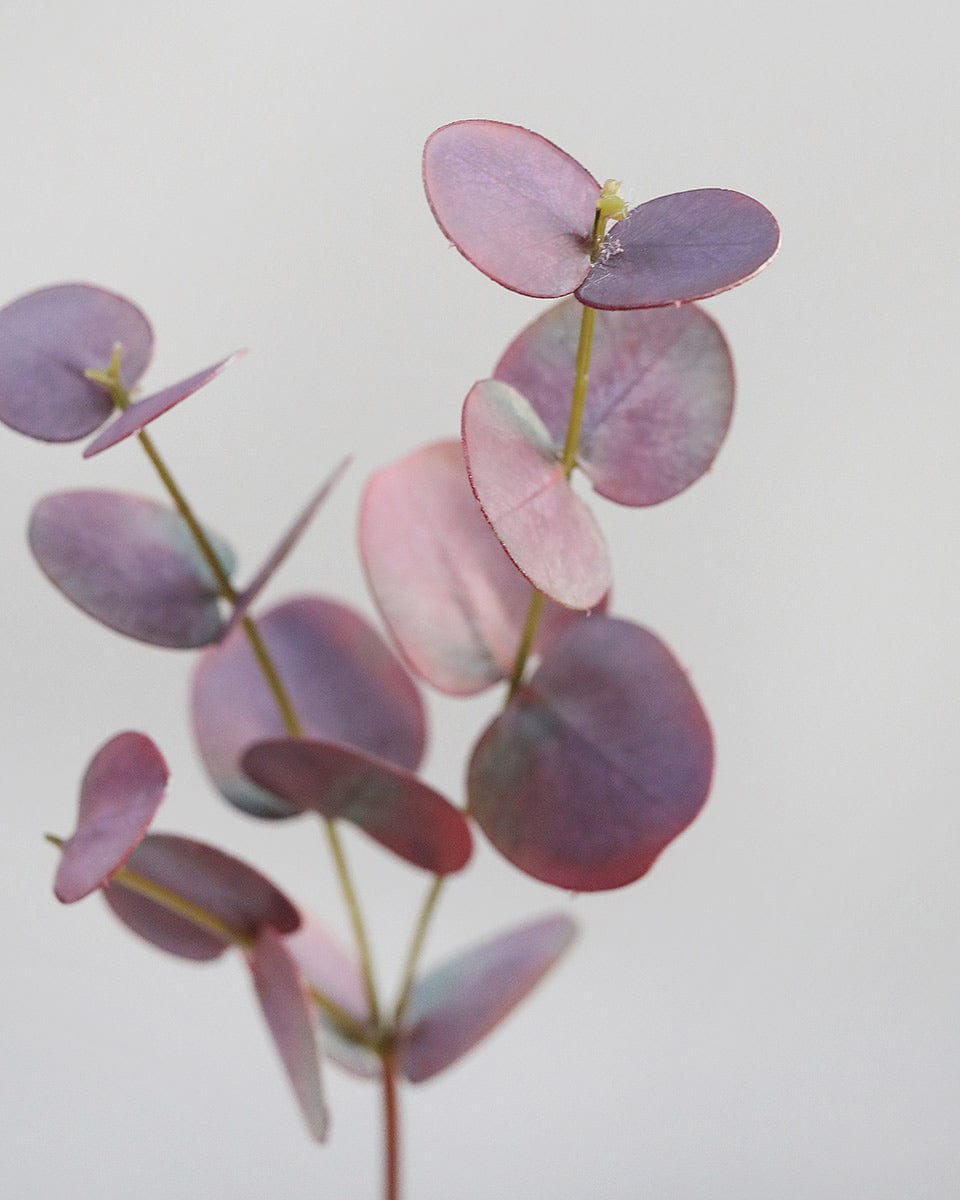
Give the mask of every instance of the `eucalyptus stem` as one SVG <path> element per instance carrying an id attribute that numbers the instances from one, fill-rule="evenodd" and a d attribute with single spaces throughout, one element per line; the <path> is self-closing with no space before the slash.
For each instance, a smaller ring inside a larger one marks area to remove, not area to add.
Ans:
<path id="1" fill-rule="evenodd" d="M 576 460 L 588 388 L 596 310 L 583 304 L 570 413 L 561 462 L 565 477 L 569 479 Z M 444 877 L 436 876 L 423 904 L 409 948 L 398 998 L 394 1011 L 394 1027 L 399 1028 L 408 1003 L 423 945 L 443 887 Z M 522 682 L 524 671 L 532 649 L 545 604 L 544 594 L 534 589 L 510 678 L 505 706 L 512 701 Z M 594 218 L 590 241 L 590 262 L 595 262 L 599 257 L 608 219 L 624 215 L 625 207 L 619 193 L 619 182 L 608 179 L 601 192 Z"/>
<path id="2" fill-rule="evenodd" d="M 373 967 L 371 948 L 358 898 L 339 831 L 331 819 L 323 818 L 324 828 L 357 947 L 372 1022 L 376 1025 L 380 1020 L 380 1005 Z M 239 598 L 208 536 L 149 434 L 141 429 L 136 436 L 186 525 L 215 580 L 220 596 L 235 607 Z M 241 624 L 262 673 L 273 695 L 285 727 L 292 737 L 302 737 L 304 727 L 257 625 L 252 616 L 244 615 Z M 130 395 L 120 379 L 120 346 L 115 348 L 107 371 L 87 371 L 87 376 L 107 389 L 116 407 L 123 410 L 130 406 Z"/>
<path id="3" fill-rule="evenodd" d="M 384 1200 L 400 1200 L 400 1149 L 399 1104 L 395 1053 L 392 1048 L 384 1051 L 381 1056 L 382 1066 L 384 1121 Z"/>

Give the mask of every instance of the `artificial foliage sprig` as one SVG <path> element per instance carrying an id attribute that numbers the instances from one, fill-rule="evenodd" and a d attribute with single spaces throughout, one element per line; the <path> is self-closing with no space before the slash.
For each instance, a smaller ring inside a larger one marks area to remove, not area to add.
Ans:
<path id="1" fill-rule="evenodd" d="M 424 147 L 423 172 L 428 201 L 442 231 L 470 262 L 507 289 L 558 301 L 515 338 L 488 378 L 467 389 L 459 436 L 416 449 L 373 472 L 360 502 L 359 549 L 366 577 L 394 647 L 347 604 L 311 593 L 260 610 L 260 597 L 346 467 L 333 470 L 246 586 L 236 583 L 234 552 L 195 513 L 145 427 L 220 375 L 236 354 L 142 399 L 133 393 L 151 361 L 154 334 L 146 316 L 126 298 L 85 283 L 60 284 L 27 294 L 0 311 L 0 421 L 28 436 L 57 443 L 89 438 L 85 458 L 137 437 L 173 503 L 104 490 L 69 490 L 40 499 L 29 520 L 29 543 L 42 572 L 81 610 L 121 634 L 159 646 L 198 651 L 190 702 L 197 748 L 212 785 L 231 805 L 263 819 L 320 818 L 353 932 L 354 948 L 344 949 L 324 922 L 247 864 L 188 837 L 149 831 L 169 783 L 163 754 L 147 734 L 123 730 L 96 750 L 82 780 L 76 829 L 59 847 L 54 893 L 67 904 L 99 891 L 121 922 L 161 950 L 198 962 L 239 950 L 309 1129 L 321 1141 L 329 1129 L 321 1060 L 382 1082 L 386 1200 L 400 1195 L 398 1080 L 419 1082 L 449 1067 L 496 1026 L 568 950 L 576 929 L 565 913 L 542 917 L 486 938 L 429 971 L 419 961 L 445 881 L 467 865 L 476 829 L 515 867 L 548 885 L 579 892 L 615 889 L 641 878 L 701 810 L 710 788 L 714 744 L 704 709 L 676 657 L 653 632 L 611 613 L 613 569 L 601 525 L 569 480 L 580 469 L 601 497 L 632 507 L 661 503 L 691 485 L 711 467 L 729 427 L 734 391 L 731 355 L 717 324 L 695 302 L 754 276 L 778 249 L 779 229 L 763 205 L 734 191 L 705 189 L 666 196 L 629 209 L 614 179 L 602 185 L 567 153 L 528 129 L 493 121 L 460 121 L 433 132 Z M 381 999 L 361 905 L 339 830 L 345 821 L 433 878 L 413 930 L 401 984 L 392 1005 Z M 457 697 L 505 684 L 503 707 L 477 739 L 468 764 L 466 798 L 459 806 L 418 778 L 427 729 L 419 683 Z"/>

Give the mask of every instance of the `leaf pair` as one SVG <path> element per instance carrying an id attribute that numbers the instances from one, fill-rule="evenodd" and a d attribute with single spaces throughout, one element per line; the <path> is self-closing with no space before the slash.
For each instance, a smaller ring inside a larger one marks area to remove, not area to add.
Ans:
<path id="1" fill-rule="evenodd" d="M 773 217 L 757 200 L 726 189 L 700 189 L 661 197 L 636 207 L 607 234 L 596 263 L 591 261 L 591 234 L 602 186 L 578 162 L 544 137 L 518 126 L 483 119 L 454 122 L 435 131 L 426 142 L 423 158 L 424 183 L 431 209 L 446 237 L 482 272 L 509 289 L 534 297 L 553 298 L 574 293 L 583 304 L 600 309 L 638 309 L 692 301 L 719 293 L 749 279 L 769 261 L 779 246 L 779 229 Z"/>
<path id="2" fill-rule="evenodd" d="M 106 386 L 89 378 L 87 372 L 106 372 L 119 346 L 120 350 L 118 384 L 129 395 L 153 358 L 154 336 L 150 322 L 136 305 L 115 293 L 87 284 L 60 284 L 29 293 L 0 310 L 0 421 L 28 436 L 48 442 L 71 442 L 92 434 L 107 422 L 115 410 L 115 400 Z M 84 457 L 90 457 L 128 437 L 210 382 L 243 352 L 238 352 L 169 387 L 133 403 L 85 448 Z"/>

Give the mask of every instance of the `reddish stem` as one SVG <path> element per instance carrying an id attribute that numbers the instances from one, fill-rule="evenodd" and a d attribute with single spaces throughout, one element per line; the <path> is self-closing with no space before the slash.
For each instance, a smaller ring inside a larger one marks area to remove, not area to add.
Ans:
<path id="1" fill-rule="evenodd" d="M 399 1113 L 396 1062 L 393 1050 L 384 1053 L 382 1057 L 382 1069 L 384 1112 L 384 1200 L 400 1200 L 400 1146 Z"/>

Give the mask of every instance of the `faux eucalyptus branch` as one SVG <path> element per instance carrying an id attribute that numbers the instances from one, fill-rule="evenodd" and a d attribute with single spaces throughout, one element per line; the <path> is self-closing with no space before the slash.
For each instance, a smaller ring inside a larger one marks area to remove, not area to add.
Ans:
<path id="1" fill-rule="evenodd" d="M 360 509 L 359 548 L 369 586 L 394 648 L 360 615 L 336 600 L 306 594 L 261 610 L 260 597 L 348 463 L 336 467 L 249 582 L 238 584 L 230 545 L 203 525 L 146 428 L 227 368 L 236 355 L 141 399 L 135 393 L 154 349 L 151 323 L 131 301 L 91 284 L 62 284 L 27 294 L 0 310 L 0 421 L 27 436 L 55 443 L 89 438 L 85 458 L 137 437 L 171 501 L 82 489 L 43 497 L 29 518 L 30 549 L 49 580 L 82 611 L 122 634 L 155 645 L 198 652 L 190 703 L 196 743 L 211 783 L 231 805 L 266 820 L 316 814 L 342 894 L 355 945 L 344 949 L 324 923 L 246 863 L 185 836 L 148 832 L 167 789 L 168 766 L 154 741 L 142 732 L 121 731 L 95 752 L 82 779 L 76 831 L 62 840 L 54 893 L 67 904 L 99 891 L 121 922 L 157 947 L 188 960 L 208 960 L 236 947 L 249 965 L 254 988 L 312 1136 L 328 1133 L 321 1060 L 381 1082 L 384 1116 L 384 1197 L 400 1197 L 399 1081 L 425 1081 L 456 1062 L 513 1009 L 570 946 L 575 926 L 565 914 L 542 917 L 490 937 L 429 972 L 420 970 L 421 954 L 444 883 L 468 863 L 476 829 L 516 868 L 547 884 L 576 892 L 615 889 L 638 880 L 701 810 L 710 788 L 714 751 L 707 717 L 683 669 L 655 633 L 611 613 L 612 569 L 601 526 L 569 481 L 578 468 L 602 497 L 633 508 L 659 503 L 686 489 L 709 469 L 727 432 L 735 393 L 730 353 L 716 322 L 692 302 L 736 286 L 760 270 L 778 249 L 779 227 L 763 205 L 736 192 L 711 188 L 665 196 L 629 209 L 614 180 L 602 185 L 568 154 L 534 132 L 494 121 L 461 121 L 435 131 L 425 145 L 423 169 L 428 202 L 444 234 L 484 275 L 524 295 L 558 300 L 515 338 L 488 378 L 468 389 L 460 436 L 414 450 L 369 478 Z M 345 821 L 431 877 L 396 997 L 380 994 L 362 907 L 340 831 Z M 456 804 L 417 778 L 427 733 L 418 682 L 455 697 L 504 684 L 503 708 L 477 739 L 468 765 L 466 801 Z"/>

